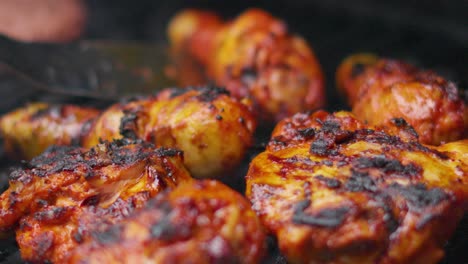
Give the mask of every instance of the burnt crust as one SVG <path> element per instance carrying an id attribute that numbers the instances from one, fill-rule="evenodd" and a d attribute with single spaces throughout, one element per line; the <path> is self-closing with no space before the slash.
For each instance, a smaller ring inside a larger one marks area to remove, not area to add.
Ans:
<path id="1" fill-rule="evenodd" d="M 119 127 L 119 132 L 123 137 L 134 140 L 138 139 L 137 126 L 138 114 L 139 114 L 141 110 L 138 106 L 137 108 L 128 109 L 124 109 L 123 112 L 124 115 L 122 116 L 121 121 Z"/>
<path id="2" fill-rule="evenodd" d="M 160 157 L 166 156 L 171 157 L 178 156 L 183 157 L 183 151 L 174 148 L 156 147 L 151 143 L 140 140 L 133 140 L 125 138 L 111 141 L 102 141 L 98 147 L 103 148 L 98 151 L 96 147 L 92 148 L 88 151 L 82 148 L 71 146 L 51 146 L 42 154 L 36 157 L 29 162 L 24 162 L 22 168 L 18 168 L 12 171 L 9 176 L 10 180 L 15 181 L 19 180 L 25 183 L 29 181 L 33 176 L 44 177 L 62 171 L 74 171 L 79 168 L 85 168 L 91 177 L 94 168 L 98 168 L 112 164 L 120 165 L 131 164 L 139 160 L 144 160 L 152 155 L 156 155 Z M 133 149 L 125 146 L 135 145 Z"/>
<path id="3" fill-rule="evenodd" d="M 307 199 L 297 203 L 292 217 L 292 221 L 297 224 L 302 224 L 322 227 L 329 228 L 334 228 L 339 226 L 343 223 L 348 212 L 349 208 L 342 207 L 338 208 L 330 208 L 324 209 L 314 215 L 305 214 L 304 210 L 308 208 L 311 204 L 311 201 Z"/>
<path id="4" fill-rule="evenodd" d="M 357 120 L 350 114 L 343 112 L 332 114 L 323 111 L 310 114 L 298 114 L 281 122 L 275 129 L 265 152 L 252 160 L 247 177 L 247 195 L 269 231 L 279 236 L 280 247 L 286 255 L 294 252 L 292 259 L 307 262 L 321 259 L 323 251 L 328 251 L 336 256 L 327 260 L 338 260 L 340 255 L 359 259 L 360 254 L 376 254 L 375 261 L 394 260 L 388 255 L 398 249 L 399 240 L 408 239 L 410 233 L 419 239 L 428 239 L 435 243 L 443 242 L 438 235 L 438 229 L 447 222 L 454 226 L 461 215 L 462 195 L 456 185 L 454 193 L 450 186 L 451 181 L 457 182 L 458 172 L 449 176 L 441 174 L 441 182 L 426 176 L 425 171 L 433 167 L 425 166 L 425 161 L 438 162 L 449 169 L 457 169 L 443 161 L 457 162 L 453 152 L 443 152 L 437 147 L 429 147 L 418 142 L 416 138 L 400 132 L 410 127 L 404 119 L 393 119 L 395 127 L 387 131 L 380 127 L 369 126 Z M 293 232 L 300 240 L 288 239 L 287 232 Z M 365 247 L 361 253 L 352 251 L 356 247 Z M 424 247 L 426 242 L 417 240 L 418 246 Z M 332 245 L 327 241 L 339 241 L 339 245 Z"/>
<path id="5" fill-rule="evenodd" d="M 113 225 L 105 225 L 97 230 L 93 230 L 90 236 L 77 238 L 82 241 L 72 253 L 72 259 L 86 260 L 93 259 L 112 259 L 116 253 L 127 249 L 130 245 L 133 249 L 123 255 L 117 255 L 127 260 L 146 260 L 153 259 L 165 263 L 173 262 L 190 257 L 190 261 L 194 263 L 221 263 L 225 261 L 239 263 L 255 263 L 259 262 L 263 252 L 264 235 L 260 224 L 251 210 L 247 201 L 238 194 L 217 182 L 213 181 L 194 181 L 186 185 L 181 185 L 171 190 L 167 189 L 145 203 L 142 208 Z M 234 221 L 236 230 L 228 230 L 224 228 Z M 128 253 L 131 258 L 125 258 Z"/>
<path id="6" fill-rule="evenodd" d="M 170 98 L 174 98 L 185 94 L 191 91 L 196 91 L 198 94 L 194 97 L 203 102 L 211 102 L 218 98 L 219 96 L 224 95 L 230 96 L 230 92 L 226 89 L 222 87 L 218 87 L 213 85 L 207 85 L 209 86 L 204 86 L 196 87 L 196 86 L 184 88 L 172 88 L 170 91 Z"/>

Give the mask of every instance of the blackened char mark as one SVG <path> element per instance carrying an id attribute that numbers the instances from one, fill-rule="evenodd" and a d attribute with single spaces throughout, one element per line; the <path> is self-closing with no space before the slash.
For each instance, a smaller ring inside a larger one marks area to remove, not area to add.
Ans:
<path id="1" fill-rule="evenodd" d="M 417 139 L 419 136 L 418 134 L 412 126 L 408 124 L 406 120 L 402 118 L 394 118 L 390 121 L 398 127 L 404 129 Z"/>
<path id="2" fill-rule="evenodd" d="M 422 170 L 421 167 L 414 164 L 403 165 L 400 161 L 394 159 L 390 159 L 383 155 L 379 155 L 372 157 L 361 157 L 355 160 L 353 165 L 357 168 L 363 169 L 366 168 L 375 168 L 379 169 L 385 173 L 392 172 L 390 173 L 395 173 L 402 176 L 414 176 L 419 175 Z"/>
<path id="3" fill-rule="evenodd" d="M 413 184 L 405 186 L 397 183 L 392 183 L 389 188 L 396 191 L 404 197 L 413 208 L 420 209 L 430 206 L 434 206 L 451 197 L 445 191 L 439 188 L 428 189 L 426 185 L 422 183 Z"/>
<path id="4" fill-rule="evenodd" d="M 21 168 L 14 168 L 9 175 L 8 179 L 11 181 L 18 181 L 18 180 L 24 183 L 25 183 L 29 182 L 32 178 L 32 176 L 23 169 Z"/>
<path id="5" fill-rule="evenodd" d="M 230 95 L 229 91 L 224 88 L 219 87 L 207 86 L 209 87 L 198 88 L 199 93 L 197 96 L 198 99 L 203 102 L 211 102 L 216 99 L 221 95 Z"/>
<path id="6" fill-rule="evenodd" d="M 53 145 L 45 150 L 42 154 L 32 159 L 29 163 L 28 167 L 31 168 L 50 165 L 66 158 L 71 157 L 80 156 L 82 153 L 82 149 L 71 146 L 59 146 Z"/>
<path id="7" fill-rule="evenodd" d="M 346 130 L 337 130 L 334 135 L 336 145 L 337 144 L 344 144 L 352 140 L 354 135 L 354 132 Z"/>
<path id="8" fill-rule="evenodd" d="M 406 127 L 408 124 L 404 118 L 395 118 L 391 119 L 392 122 L 393 123 L 398 127 Z"/>
<path id="9" fill-rule="evenodd" d="M 169 148 L 162 147 L 155 149 L 156 154 L 160 157 L 170 157 L 181 156 L 183 155 L 183 151 L 178 149 L 173 148 Z"/>
<path id="10" fill-rule="evenodd" d="M 333 138 L 322 135 L 321 135 L 315 139 L 311 144 L 310 149 L 310 153 L 318 156 L 323 157 L 331 155 L 335 155 L 338 153 L 336 149 L 334 149 L 335 147 L 334 140 Z"/>
<path id="11" fill-rule="evenodd" d="M 113 148 L 108 151 L 108 155 L 109 155 L 112 162 L 113 163 L 117 165 L 121 165 L 132 164 L 138 161 L 142 161 L 147 159 L 150 155 L 151 153 L 149 150 L 142 148 L 140 146 L 134 149 L 118 147 L 119 148 Z"/>
<path id="12" fill-rule="evenodd" d="M 25 167 L 28 172 L 36 176 L 41 177 L 45 177 L 51 174 L 61 171 L 72 171 L 76 169 L 79 165 L 79 164 L 84 162 L 83 155 L 83 149 L 67 146 L 53 146 L 48 148 L 45 152 L 31 160 L 29 163 L 24 163 Z M 29 178 L 24 178 L 24 173 L 20 171 L 25 169 L 18 169 L 20 170 L 14 171 L 10 174 L 10 179 L 21 179 L 21 181 L 25 182 L 29 180 Z"/>
<path id="13" fill-rule="evenodd" d="M 283 159 L 277 157 L 272 155 L 268 156 L 272 158 L 269 159 L 276 162 L 281 162 L 286 163 L 290 165 L 295 166 L 302 167 L 302 165 L 311 166 L 316 166 L 321 164 L 306 157 L 294 156 L 293 156 L 289 158 Z"/>
<path id="14" fill-rule="evenodd" d="M 94 206 L 98 204 L 100 200 L 100 196 L 98 195 L 95 195 L 88 197 L 83 200 L 80 205 L 83 206 Z"/>
<path id="15" fill-rule="evenodd" d="M 351 71 L 351 78 L 355 78 L 364 72 L 365 69 L 365 65 L 361 63 L 357 63 L 353 65 Z"/>
<path id="16" fill-rule="evenodd" d="M 111 141 L 100 140 L 100 144 L 104 144 L 109 147 L 107 148 L 113 149 L 125 146 L 136 144 L 141 145 L 141 147 L 149 148 L 153 148 L 152 143 L 144 141 L 141 139 L 136 139 L 122 138 L 120 139 L 114 139 Z"/>
<path id="17" fill-rule="evenodd" d="M 339 180 L 323 176 L 324 175 L 318 175 L 314 177 L 314 178 L 324 183 L 328 188 L 335 189 L 340 187 L 341 186 L 341 182 Z"/>
<path id="18" fill-rule="evenodd" d="M 317 121 L 321 126 L 321 127 L 316 133 L 320 133 L 320 134 L 330 138 L 333 139 L 334 143 L 337 144 L 342 144 L 347 142 L 353 138 L 354 132 L 347 130 L 345 130 L 341 129 L 341 127 L 340 123 L 334 120 L 326 119 L 328 120 L 322 121 L 318 118 Z"/>
<path id="19" fill-rule="evenodd" d="M 391 234 L 395 231 L 396 231 L 399 226 L 399 222 L 392 209 L 392 200 L 390 196 L 384 193 L 380 193 L 375 196 L 375 198 L 378 203 L 383 210 L 384 214 L 383 218 L 386 224 L 387 229 L 390 234 Z"/>
<path id="20" fill-rule="evenodd" d="M 345 188 L 349 191 L 354 192 L 360 192 L 364 191 L 373 192 L 377 191 L 377 187 L 375 182 L 370 176 L 367 172 L 363 172 L 354 170 L 351 170 L 351 176 L 347 181 L 345 184 Z"/>
<path id="21" fill-rule="evenodd" d="M 316 132 L 317 131 L 313 128 L 304 128 L 302 129 L 298 129 L 297 132 L 299 135 L 301 137 L 305 139 L 309 139 L 314 137 Z"/>
<path id="22" fill-rule="evenodd" d="M 271 144 L 273 146 L 283 147 L 287 146 L 287 140 L 282 136 L 276 136 L 271 139 L 269 144 Z"/>
<path id="23" fill-rule="evenodd" d="M 81 230 L 80 229 L 74 233 L 73 234 L 72 236 L 73 240 L 79 244 L 83 243 L 83 236 L 82 232 L 80 232 Z"/>
<path id="24" fill-rule="evenodd" d="M 15 207 L 15 206 L 19 200 L 18 193 L 14 191 L 10 192 L 8 199 L 9 202 L 8 203 L 9 208 L 11 208 Z"/>
<path id="25" fill-rule="evenodd" d="M 40 222 L 60 221 L 64 219 L 67 215 L 68 209 L 64 207 L 55 207 L 51 208 L 46 208 L 34 214 L 34 219 Z"/>
<path id="26" fill-rule="evenodd" d="M 356 139 L 359 141 L 366 141 L 372 143 L 383 144 L 387 144 L 389 145 L 399 147 L 397 146 L 408 145 L 401 141 L 399 137 L 390 135 L 382 131 L 378 131 L 367 129 L 364 130 L 361 130 L 357 131 L 356 135 Z"/>
<path id="27" fill-rule="evenodd" d="M 431 153 L 441 159 L 448 159 L 449 157 L 445 154 L 434 149 L 429 148 L 423 145 L 417 141 L 406 142 L 402 140 L 397 136 L 390 135 L 383 131 L 378 131 L 370 129 L 362 129 L 354 132 L 353 141 L 364 141 L 384 145 L 391 148 L 403 150 L 416 151 L 420 151 L 426 153 Z"/>
<path id="28" fill-rule="evenodd" d="M 298 224 L 302 224 L 330 228 L 335 228 L 341 225 L 344 221 L 349 209 L 344 207 L 324 209 L 319 212 L 315 215 L 308 215 L 303 211 L 310 206 L 311 202 L 310 200 L 304 200 L 297 203 L 294 212 L 292 219 L 294 223 Z"/>
<path id="29" fill-rule="evenodd" d="M 336 133 L 341 128 L 340 124 L 336 121 L 332 120 L 318 121 L 321 119 L 317 119 L 318 122 L 321 123 L 321 130 L 328 133 Z"/>
<path id="30" fill-rule="evenodd" d="M 123 116 L 120 123 L 119 130 L 120 134 L 125 138 L 133 139 L 137 139 L 138 138 L 137 131 L 137 122 L 139 109 L 126 109 L 124 110 L 123 111 L 124 115 Z"/>
<path id="31" fill-rule="evenodd" d="M 421 144 L 417 141 L 413 141 L 408 143 L 409 147 L 408 148 L 412 150 L 419 151 L 426 153 L 430 153 L 434 155 L 438 158 L 445 160 L 449 159 L 449 156 L 445 153 L 438 151 L 434 149 L 429 148 Z"/>

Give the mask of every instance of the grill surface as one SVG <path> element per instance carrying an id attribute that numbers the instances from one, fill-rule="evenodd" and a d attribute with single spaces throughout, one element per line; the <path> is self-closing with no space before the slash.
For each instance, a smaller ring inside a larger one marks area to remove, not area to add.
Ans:
<path id="1" fill-rule="evenodd" d="M 165 4 L 158 1 L 140 1 L 136 4 L 125 0 L 114 1 L 111 7 L 108 1 L 88 0 L 90 11 L 89 24 L 85 38 L 127 39 L 164 41 L 166 22 L 180 8 L 189 6 L 215 9 L 225 15 L 232 16 L 251 6 L 264 8 L 285 19 L 292 30 L 304 36 L 312 45 L 325 71 L 327 80 L 328 110 L 348 109 L 337 95 L 334 84 L 334 75 L 337 66 L 345 56 L 358 52 L 374 52 L 383 56 L 400 58 L 426 68 L 431 68 L 465 88 L 468 86 L 468 69 L 466 65 L 468 53 L 468 25 L 462 21 L 468 7 L 465 1 L 425 1 L 426 6 L 420 6 L 420 1 L 392 1 L 388 3 L 364 0 L 354 1 L 301 1 L 297 0 L 281 1 L 233 1 L 171 1 Z M 454 236 L 446 247 L 446 257 L 442 263 L 468 263 L 468 255 L 465 249 L 468 244 L 468 217 L 465 217 Z M 22 263 L 13 238 L 0 241 L 0 263 Z M 0 161 L 0 190 L 6 189 L 9 167 L 16 164 L 9 163 L 3 156 Z M 264 263 L 285 263 L 275 247 L 275 241 L 270 239 L 270 255 Z M 244 167 L 238 171 L 239 178 L 228 183 L 242 192 L 244 184 L 242 177 L 246 171 L 249 159 L 245 160 Z M 259 145 L 268 138 L 269 131 L 264 129 L 258 137 Z M 251 151 L 252 156 L 261 149 Z"/>

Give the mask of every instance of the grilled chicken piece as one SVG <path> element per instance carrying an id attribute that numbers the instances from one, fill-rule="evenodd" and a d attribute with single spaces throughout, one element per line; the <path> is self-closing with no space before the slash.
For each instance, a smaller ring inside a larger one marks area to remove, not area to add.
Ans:
<path id="1" fill-rule="evenodd" d="M 69 105 L 59 106 L 54 106 L 43 103 L 34 103 L 22 108 L 17 109 L 6 115 L 0 119 L 0 133 L 4 138 L 4 151 L 13 158 L 20 159 L 32 159 L 40 154 L 51 145 L 71 145 L 79 136 L 84 125 L 98 115 L 99 111 L 92 108 Z"/>
<path id="2" fill-rule="evenodd" d="M 139 138 L 153 143 L 158 146 L 173 147 L 184 150 L 185 164 L 194 176 L 200 178 L 218 176 L 238 165 L 243 158 L 246 150 L 252 143 L 256 123 L 248 102 L 241 102 L 229 96 L 229 92 L 220 88 L 207 87 L 197 89 L 165 90 L 157 96 L 114 105 L 100 114 L 95 110 L 73 106 L 63 106 L 55 107 L 42 104 L 34 104 L 5 115 L 0 121 L 0 132 L 4 139 L 7 153 L 29 158 L 43 151 L 52 144 L 67 145 L 74 141 L 79 142 L 84 148 L 89 148 L 99 143 L 99 139 L 106 140 L 118 139 L 124 136 L 131 139 Z"/>
<path id="3" fill-rule="evenodd" d="M 366 125 L 347 112 L 329 113 L 321 111 L 311 114 L 298 114 L 279 123 L 265 152 L 260 154 L 252 161 L 246 178 L 247 184 L 246 193 L 254 209 L 270 232 L 277 236 L 280 249 L 291 263 L 425 263 L 435 263 L 443 257 L 443 247 L 463 215 L 467 203 L 468 189 L 468 140 L 450 143 L 437 147 L 426 146 L 418 142 L 413 130 L 401 119 L 396 119 L 393 130 L 385 130 Z"/>
<path id="4" fill-rule="evenodd" d="M 83 243 L 74 250 L 71 257 L 71 263 L 224 263 L 259 263 L 264 252 L 264 247 L 265 236 L 259 220 L 244 197 L 219 182 L 204 180 L 180 185 L 175 189 L 161 194 L 149 201 L 145 207 L 119 223 L 96 231 L 85 239 Z"/>
<path id="5" fill-rule="evenodd" d="M 10 174 L 10 186 L 0 197 L 0 231 L 17 227 L 17 241 L 20 248 L 22 258 L 27 261 L 43 263 L 50 261 L 54 263 L 66 262 L 71 249 L 75 248 L 93 230 L 103 225 L 115 223 L 140 208 L 151 198 L 164 189 L 175 187 L 178 183 L 193 181 L 183 164 L 182 152 L 176 149 L 156 148 L 151 143 L 133 142 L 126 140 L 121 140 L 101 144 L 89 150 L 77 147 L 60 146 L 51 148 L 27 164 L 24 169 L 17 169 Z"/>
<path id="6" fill-rule="evenodd" d="M 189 54 L 200 62 L 206 70 L 207 76 L 212 79 L 219 85 L 224 86 L 236 96 L 241 98 L 251 96 L 263 118 L 269 120 L 277 120 L 303 110 L 316 109 L 323 106 L 325 101 L 324 78 L 321 68 L 313 52 L 304 39 L 289 32 L 284 22 L 259 9 L 249 9 L 230 22 L 224 22 L 214 13 L 196 10 L 185 10 L 176 15 L 172 20 L 168 28 L 168 34 L 175 54 Z"/>
<path id="7" fill-rule="evenodd" d="M 403 62 L 389 59 L 381 59 L 369 54 L 362 54 L 348 57 L 337 70 L 337 80 L 338 88 L 346 95 L 354 113 L 357 117 L 374 125 L 387 125 L 394 118 L 404 118 L 419 133 L 421 143 L 436 145 L 443 143 L 462 139 L 468 137 L 468 105 L 462 97 L 455 84 L 430 71 L 423 71 Z"/>

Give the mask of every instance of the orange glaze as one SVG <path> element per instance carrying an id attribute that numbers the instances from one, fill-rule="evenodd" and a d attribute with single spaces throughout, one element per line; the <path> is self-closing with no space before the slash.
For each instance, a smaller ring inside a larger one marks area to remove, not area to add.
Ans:
<path id="1" fill-rule="evenodd" d="M 66 263 L 71 250 L 79 245 L 88 236 L 103 225 L 112 225 L 131 214 L 137 209 L 142 207 L 150 199 L 163 190 L 174 187 L 183 182 L 188 182 L 193 180 L 183 164 L 182 152 L 176 149 L 158 148 L 149 143 L 135 142 L 124 139 L 117 141 L 103 143 L 87 150 L 83 148 L 63 146 L 51 148 L 28 163 L 25 168 L 13 171 L 10 176 L 10 186 L 0 197 L 0 231 L 20 226 L 15 232 L 22 257 L 25 261 L 40 262 Z"/>
<path id="2" fill-rule="evenodd" d="M 371 55 L 353 55 L 346 59 L 337 70 L 337 86 L 346 95 L 354 113 L 360 119 L 373 125 L 388 126 L 396 118 L 403 118 L 412 126 L 419 135 L 419 140 L 423 143 L 435 145 L 468 137 L 468 107 L 460 92 L 455 84 L 430 71 L 422 71 L 413 66 L 397 60 L 381 59 Z"/>
<path id="3" fill-rule="evenodd" d="M 402 119 L 383 129 L 363 123 L 349 112 L 328 113 L 320 111 L 313 113 L 301 113 L 285 119 L 278 124 L 265 151 L 252 160 L 246 179 L 247 184 L 246 195 L 250 200 L 253 208 L 269 231 L 277 237 L 280 249 L 290 263 L 393 263 L 436 263 L 444 256 L 443 247 L 454 231 L 468 204 L 468 166 L 466 155 L 468 148 L 468 140 L 449 143 L 436 148 L 419 143 L 415 130 Z"/>
<path id="4" fill-rule="evenodd" d="M 115 225 L 100 230 L 93 236 L 86 237 L 82 243 L 72 251 L 71 263 L 183 263 L 188 261 L 192 263 L 220 263 L 224 261 L 235 263 L 259 263 L 265 251 L 265 235 L 258 219 L 245 198 L 226 186 L 218 182 L 205 180 L 183 184 L 169 192 L 164 192 L 148 202 L 142 209 Z"/>
<path id="5" fill-rule="evenodd" d="M 99 115 L 99 111 L 93 108 L 68 105 L 50 105 L 43 103 L 34 103 L 13 111 L 0 118 L 0 134 L 4 140 L 4 147 L 5 151 L 10 157 L 30 159 L 38 155 L 51 145 L 69 145 L 79 138 L 83 126 Z"/>
<path id="6" fill-rule="evenodd" d="M 55 144 L 69 145 L 74 141 L 89 149 L 103 140 L 110 140 L 122 138 L 143 139 L 153 143 L 157 146 L 173 147 L 185 151 L 184 163 L 192 174 L 197 178 L 218 177 L 227 177 L 232 170 L 241 162 L 247 149 L 253 142 L 253 136 L 256 126 L 256 121 L 251 109 L 251 103 L 247 100 L 240 101 L 230 96 L 229 92 L 225 89 L 213 87 L 201 87 L 189 89 L 168 89 L 155 96 L 131 101 L 114 105 L 99 114 L 96 110 L 90 110 L 76 106 L 60 106 L 64 109 L 73 109 L 74 113 L 81 118 L 68 119 L 67 115 L 52 117 L 50 112 L 37 114 L 43 108 L 48 108 L 44 103 L 40 108 L 32 106 L 14 111 L 4 116 L 0 125 L 0 131 L 5 141 L 7 146 L 21 146 L 20 150 L 12 147 L 6 149 L 8 153 L 16 152 L 23 157 L 29 157 L 42 152 L 49 146 Z M 92 114 L 85 119 L 81 112 Z M 67 134 L 68 127 L 73 128 L 72 134 Z M 49 136 L 37 138 L 36 134 Z"/>
<path id="7" fill-rule="evenodd" d="M 176 54 L 184 54 L 188 53 L 199 61 L 204 67 L 209 78 L 213 79 L 217 84 L 225 87 L 237 98 L 251 97 L 258 113 L 267 120 L 277 120 L 300 111 L 321 108 L 325 103 L 324 78 L 320 66 L 313 52 L 304 39 L 289 32 L 284 22 L 259 9 L 249 9 L 230 22 L 223 23 L 215 14 L 204 11 L 192 10 L 185 10 L 176 15 L 171 21 L 168 28 L 168 32 L 173 50 Z"/>

